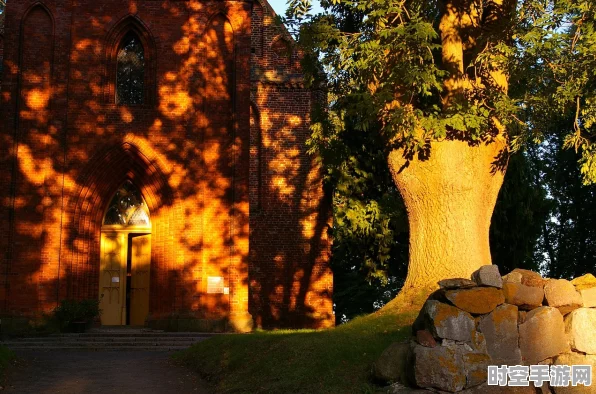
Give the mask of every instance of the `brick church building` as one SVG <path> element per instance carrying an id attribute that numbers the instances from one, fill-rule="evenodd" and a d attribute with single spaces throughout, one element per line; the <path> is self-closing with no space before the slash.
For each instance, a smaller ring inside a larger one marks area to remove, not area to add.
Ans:
<path id="1" fill-rule="evenodd" d="M 9 0 L 0 21 L 0 196 L 0 315 L 2 321 L 33 320 L 52 310 L 61 299 L 100 299 L 102 325 L 145 326 L 174 330 L 248 330 L 252 327 L 324 327 L 332 325 L 332 275 L 329 268 L 329 202 L 322 189 L 321 170 L 306 148 L 311 110 L 324 93 L 305 87 L 300 65 L 300 53 L 266 1 L 254 0 Z"/>

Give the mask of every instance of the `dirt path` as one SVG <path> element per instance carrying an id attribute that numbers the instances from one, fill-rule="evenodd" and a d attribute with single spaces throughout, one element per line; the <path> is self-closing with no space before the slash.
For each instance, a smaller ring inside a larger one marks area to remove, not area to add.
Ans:
<path id="1" fill-rule="evenodd" d="M 66 393 L 70 394 L 81 393 L 141 393 L 145 394 L 160 393 L 183 394 L 187 393 L 208 394 L 205 384 L 196 374 L 171 362 L 169 352 L 122 352 L 104 351 L 90 352 L 56 351 L 24 351 L 16 353 L 21 361 L 7 371 L 6 384 L 3 391 L 18 393 Z"/>

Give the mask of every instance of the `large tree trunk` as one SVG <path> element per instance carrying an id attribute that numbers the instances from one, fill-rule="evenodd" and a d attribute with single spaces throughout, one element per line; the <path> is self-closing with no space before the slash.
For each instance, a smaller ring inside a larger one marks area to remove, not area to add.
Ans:
<path id="1" fill-rule="evenodd" d="M 431 143 L 430 154 L 426 159 L 416 158 L 406 162 L 402 150 L 393 150 L 387 159 L 395 182 L 404 200 L 408 213 L 410 232 L 410 256 L 408 272 L 402 294 L 427 294 L 431 289 L 436 288 L 439 280 L 449 278 L 469 278 L 472 273 L 483 265 L 491 264 L 489 241 L 489 228 L 498 193 L 503 181 L 505 165 L 500 159 L 506 148 L 506 140 L 498 139 L 489 143 L 483 143 L 474 146 L 465 141 L 449 140 Z"/>
<path id="2" fill-rule="evenodd" d="M 406 160 L 403 149 L 395 149 L 389 154 L 388 163 L 394 180 L 404 200 L 408 213 L 410 232 L 410 257 L 407 278 L 401 292 L 391 304 L 403 310 L 410 306 L 419 307 L 441 279 L 454 278 L 470 278 L 471 274 L 481 266 L 491 264 L 489 241 L 489 228 L 494 207 L 504 176 L 508 153 L 505 127 L 495 115 L 489 120 L 490 128 L 484 134 L 488 140 L 479 144 L 467 139 L 467 134 L 448 129 L 446 133 L 457 137 L 431 142 L 428 154 Z M 508 39 L 511 33 L 509 27 L 515 12 L 516 0 L 441 0 L 440 5 L 441 63 L 448 75 L 443 84 L 442 101 L 445 115 L 464 107 L 468 104 L 485 100 L 488 95 L 483 92 L 508 94 L 508 74 L 494 61 L 488 69 L 476 74 L 476 67 L 469 67 L 475 57 L 486 47 Z"/>

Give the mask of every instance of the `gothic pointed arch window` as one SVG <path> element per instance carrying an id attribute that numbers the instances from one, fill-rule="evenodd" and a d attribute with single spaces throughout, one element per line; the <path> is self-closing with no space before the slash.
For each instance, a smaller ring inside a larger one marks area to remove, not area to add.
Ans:
<path id="1" fill-rule="evenodd" d="M 116 89 L 116 103 L 126 105 L 135 105 L 144 104 L 145 98 L 145 52 L 142 41 L 134 31 L 129 31 L 122 39 L 119 46 L 117 56 Z"/>
<path id="2" fill-rule="evenodd" d="M 116 192 L 111 201 L 105 214 L 103 225 L 108 226 L 116 225 L 123 226 L 135 226 L 150 227 L 150 220 L 149 211 L 138 188 L 128 179 Z"/>

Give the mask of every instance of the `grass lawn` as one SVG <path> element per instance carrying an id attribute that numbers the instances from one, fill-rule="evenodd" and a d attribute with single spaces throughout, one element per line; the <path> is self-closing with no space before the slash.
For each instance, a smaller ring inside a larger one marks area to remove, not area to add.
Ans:
<path id="1" fill-rule="evenodd" d="M 176 360 L 198 371 L 206 380 L 211 381 L 216 393 L 339 393 L 372 393 L 377 389 L 370 380 L 371 365 L 391 342 L 404 340 L 410 336 L 410 326 L 418 313 L 412 311 L 402 312 L 387 307 L 377 313 L 358 318 L 337 328 L 319 331 L 307 330 L 289 330 L 253 333 L 244 335 L 224 335 L 211 338 L 173 356 Z"/>

